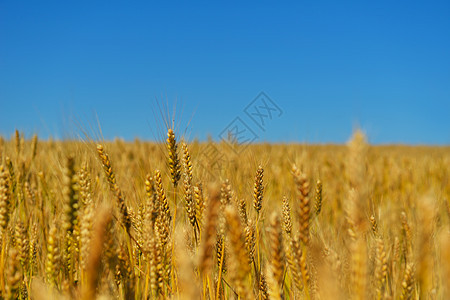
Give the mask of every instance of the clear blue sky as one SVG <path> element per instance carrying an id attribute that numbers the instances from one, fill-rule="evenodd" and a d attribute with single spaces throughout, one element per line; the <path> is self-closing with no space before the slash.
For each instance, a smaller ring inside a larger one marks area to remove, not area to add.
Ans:
<path id="1" fill-rule="evenodd" d="M 63 137 L 74 135 L 74 119 L 81 120 L 86 127 L 98 115 L 105 139 L 115 137 L 153 139 L 158 132 L 154 118 L 155 98 L 172 103 L 177 99 L 177 109 L 182 131 L 193 115 L 188 131 L 190 136 L 204 139 L 209 132 L 215 139 L 237 116 L 254 131 L 259 141 L 346 142 L 355 127 L 363 128 L 372 143 L 450 144 L 450 1 L 303 1 L 299 4 L 262 1 L 255 3 L 241 1 L 221 3 L 187 1 L 155 4 L 148 1 L 0 1 L 0 134 L 9 137 L 17 127 L 28 135 Z M 267 123 L 264 131 L 256 127 L 243 110 L 263 90 L 283 111 Z"/>

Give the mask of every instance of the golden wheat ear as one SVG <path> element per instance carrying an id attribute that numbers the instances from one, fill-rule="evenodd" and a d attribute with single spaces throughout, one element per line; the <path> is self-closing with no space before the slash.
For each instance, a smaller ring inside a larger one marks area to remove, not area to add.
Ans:
<path id="1" fill-rule="evenodd" d="M 199 251 L 199 269 L 200 273 L 205 275 L 210 273 L 213 265 L 213 251 L 215 242 L 218 214 L 220 203 L 220 191 L 218 187 L 214 185 L 210 187 L 209 197 L 209 201 L 207 209 L 207 217 L 205 227 L 202 232 L 203 232 L 202 242 L 201 247 Z"/>
<path id="2" fill-rule="evenodd" d="M 90 250 L 88 257 L 87 256 L 86 283 L 82 289 L 82 295 L 81 299 L 86 300 L 91 299 L 95 299 L 95 297 L 101 276 L 102 276 L 101 272 L 102 254 L 104 250 L 108 229 L 112 220 L 112 216 L 111 209 L 104 207 L 97 214 L 96 222 L 94 226 L 93 233 L 89 248 Z"/>
<path id="3" fill-rule="evenodd" d="M 178 155 L 178 146 L 173 129 L 168 128 L 167 137 L 166 143 L 167 141 L 168 157 L 168 164 L 172 182 L 174 186 L 176 188 L 181 177 L 181 166 L 180 161 Z"/>
<path id="4" fill-rule="evenodd" d="M 10 177 L 3 164 L 0 167 L 0 232 L 0 236 L 3 240 L 9 222 L 10 216 L 11 205 L 10 182 Z"/>
<path id="5" fill-rule="evenodd" d="M 282 206 L 283 216 L 283 220 L 284 228 L 285 232 L 289 235 L 291 235 L 292 229 L 291 210 L 288 198 L 285 196 L 284 195 L 282 200 L 283 208 Z"/>
<path id="6" fill-rule="evenodd" d="M 306 174 L 302 172 L 294 165 L 292 171 L 297 190 L 298 197 L 299 203 L 299 232 L 300 240 L 306 245 L 308 244 L 309 240 L 310 212 L 310 200 L 309 196 L 310 188 L 310 184 Z"/>
<path id="7" fill-rule="evenodd" d="M 125 203 L 124 195 L 119 187 L 116 182 L 116 177 L 112 167 L 110 159 L 108 155 L 105 151 L 102 145 L 98 144 L 97 147 L 97 152 L 99 156 L 111 191 L 115 194 L 119 210 L 121 214 L 123 224 L 127 232 L 129 233 L 131 228 L 131 219 L 128 207 Z"/>
<path id="8" fill-rule="evenodd" d="M 20 290 L 20 286 L 23 280 L 23 276 L 20 265 L 19 253 L 14 247 L 10 250 L 8 262 L 9 261 L 8 267 L 6 271 L 6 295 L 5 299 L 19 299 L 21 296 Z"/>
<path id="9" fill-rule="evenodd" d="M 53 224 L 50 229 L 47 240 L 47 252 L 45 265 L 45 269 L 47 277 L 47 282 L 49 286 L 54 287 L 58 284 L 58 280 L 59 272 L 61 267 L 60 260 L 60 253 L 59 239 L 56 224 Z"/>
<path id="10" fill-rule="evenodd" d="M 314 208 L 315 206 L 315 211 L 316 215 L 319 215 L 322 209 L 322 182 L 319 178 L 316 183 L 315 196 L 315 203 Z"/>
<path id="11" fill-rule="evenodd" d="M 229 247 L 231 256 L 230 263 L 230 272 L 233 282 L 236 287 L 236 292 L 242 299 L 250 299 L 250 289 L 248 279 L 251 269 L 248 260 L 247 250 L 245 244 L 244 230 L 243 230 L 240 218 L 236 208 L 231 204 L 225 208 L 225 214 L 227 225 L 227 235 L 229 239 Z"/>
<path id="12" fill-rule="evenodd" d="M 263 195 L 264 187 L 263 182 L 263 178 L 264 170 L 262 166 L 259 166 L 256 172 L 254 186 L 254 195 L 253 193 L 254 199 L 254 207 L 258 214 L 259 214 L 260 211 L 262 207 Z"/>
<path id="13" fill-rule="evenodd" d="M 199 232 L 200 231 L 197 219 L 196 204 L 194 201 L 193 190 L 193 185 L 192 181 L 193 179 L 193 175 L 191 157 L 186 143 L 182 143 L 183 157 L 183 161 L 185 173 L 184 180 L 184 193 L 185 205 L 188 218 L 193 228 L 196 243 L 198 242 L 197 240 Z"/>
<path id="14" fill-rule="evenodd" d="M 283 299 L 283 281 L 284 263 L 283 242 L 282 237 L 281 222 L 278 215 L 275 211 L 271 216 L 269 233 L 270 249 L 270 266 L 268 270 L 270 280 L 269 281 L 269 292 L 273 299 Z"/>

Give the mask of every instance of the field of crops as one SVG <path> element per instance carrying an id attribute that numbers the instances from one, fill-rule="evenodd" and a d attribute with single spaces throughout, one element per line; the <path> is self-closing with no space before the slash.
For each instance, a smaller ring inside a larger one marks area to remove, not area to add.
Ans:
<path id="1" fill-rule="evenodd" d="M 346 145 L 255 144 L 241 145 L 224 142 L 188 142 L 169 129 L 166 141 L 160 143 L 112 141 L 41 141 L 35 136 L 26 140 L 19 131 L 12 137 L 0 137 L 0 298 L 11 299 L 351 299 L 450 299 L 450 147 L 369 146 L 363 133 L 357 131 Z"/>

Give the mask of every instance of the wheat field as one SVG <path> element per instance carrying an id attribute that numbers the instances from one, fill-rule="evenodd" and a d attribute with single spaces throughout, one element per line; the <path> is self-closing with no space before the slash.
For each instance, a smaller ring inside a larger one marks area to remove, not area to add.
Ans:
<path id="1" fill-rule="evenodd" d="M 251 145 L 205 142 L 187 142 L 171 129 L 167 129 L 167 140 L 162 143 L 113 141 L 40 141 L 37 136 L 27 139 L 18 130 L 12 138 L 0 137 L 0 298 L 9 299 L 450 299 L 450 147 L 370 146 L 363 133 L 357 130 L 346 145 L 259 144 Z M 211 148 L 219 155 L 211 156 Z"/>

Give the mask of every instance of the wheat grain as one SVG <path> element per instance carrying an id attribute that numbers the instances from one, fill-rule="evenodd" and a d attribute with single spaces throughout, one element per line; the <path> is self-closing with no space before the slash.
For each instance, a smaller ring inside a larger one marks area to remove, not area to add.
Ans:
<path id="1" fill-rule="evenodd" d="M 255 177 L 254 188 L 254 195 L 253 193 L 254 199 L 254 207 L 258 213 L 259 213 L 262 207 L 263 195 L 264 190 L 263 179 L 264 170 L 262 166 L 259 166 L 256 173 Z"/>

